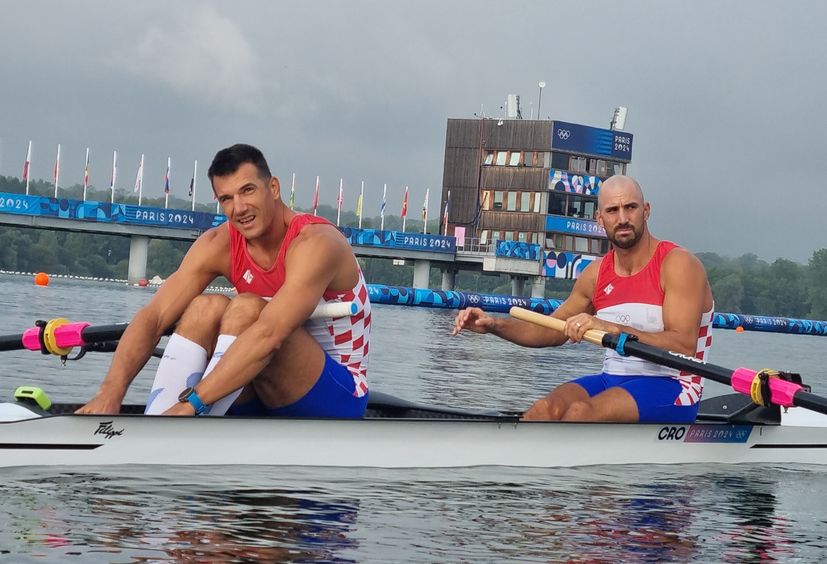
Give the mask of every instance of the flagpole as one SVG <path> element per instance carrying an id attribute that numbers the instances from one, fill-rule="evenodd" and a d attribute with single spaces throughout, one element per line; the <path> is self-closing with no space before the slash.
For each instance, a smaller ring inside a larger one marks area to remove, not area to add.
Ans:
<path id="1" fill-rule="evenodd" d="M 337 201 L 337 224 L 336 222 L 337 228 L 340 224 L 340 219 L 343 197 L 343 180 L 341 177 L 340 180 L 339 191 Z"/>
<path id="2" fill-rule="evenodd" d="M 194 161 L 193 174 L 190 187 L 191 205 L 191 211 L 195 212 L 195 193 L 197 181 L 197 159 Z"/>
<path id="3" fill-rule="evenodd" d="M 294 208 L 295 185 L 295 179 L 296 177 L 295 172 L 292 175 L 291 191 L 290 195 L 289 206 L 292 211 Z"/>
<path id="4" fill-rule="evenodd" d="M 117 150 L 113 150 L 112 174 L 111 178 L 110 191 L 110 203 L 114 203 L 114 195 L 117 176 Z"/>
<path id="5" fill-rule="evenodd" d="M 360 194 L 357 207 L 358 221 L 358 228 L 361 229 L 362 227 L 362 209 L 363 203 L 364 185 L 364 181 L 361 181 L 361 187 Z"/>
<path id="6" fill-rule="evenodd" d="M 164 188 L 165 196 L 165 209 L 168 209 L 168 204 L 170 188 L 170 177 L 171 161 L 171 157 L 168 156 L 168 163 L 165 176 L 165 184 Z"/>
<path id="7" fill-rule="evenodd" d="M 448 228 L 448 214 L 450 199 L 450 189 L 447 193 L 446 201 L 443 218 L 444 226 L 444 236 L 447 236 Z"/>
<path id="8" fill-rule="evenodd" d="M 142 200 L 142 184 L 143 178 L 144 158 L 144 154 L 142 154 L 139 163 L 138 173 L 137 173 L 134 192 L 138 192 L 138 206 L 141 206 Z"/>
<path id="9" fill-rule="evenodd" d="M 60 154 L 61 146 L 59 143 L 57 146 L 57 154 L 55 163 L 54 174 L 54 197 L 57 198 L 58 196 L 59 174 L 60 158 Z"/>
<path id="10" fill-rule="evenodd" d="M 90 150 L 87 146 L 86 150 L 85 165 L 84 171 L 83 194 L 83 201 L 86 201 L 87 196 L 87 192 L 89 181 L 89 156 Z"/>
<path id="11" fill-rule="evenodd" d="M 427 226 L 428 208 L 429 192 L 429 188 L 426 188 L 425 202 L 423 208 L 423 234 L 427 234 Z"/>
<path id="12" fill-rule="evenodd" d="M 402 230 L 404 233 L 406 230 L 406 225 L 408 197 L 408 186 L 406 186 L 403 202 L 402 211 L 402 217 L 403 221 Z"/>
<path id="13" fill-rule="evenodd" d="M 316 181 L 314 198 L 313 203 L 313 213 L 315 217 L 317 215 L 317 211 L 319 195 L 319 176 L 317 176 Z"/>
<path id="14" fill-rule="evenodd" d="M 29 196 L 30 178 L 31 153 L 32 147 L 32 142 L 31 139 L 28 143 L 27 153 L 26 160 L 24 165 L 23 174 L 23 178 L 26 182 L 25 189 L 25 194 Z"/>
<path id="15" fill-rule="evenodd" d="M 383 189 L 383 194 L 382 201 L 380 209 L 380 230 L 384 230 L 384 215 L 386 204 L 386 199 L 387 185 L 385 182 Z"/>

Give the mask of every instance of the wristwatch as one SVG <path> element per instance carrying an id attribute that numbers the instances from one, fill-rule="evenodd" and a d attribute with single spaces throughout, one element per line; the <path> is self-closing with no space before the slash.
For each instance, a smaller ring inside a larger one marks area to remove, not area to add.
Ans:
<path id="1" fill-rule="evenodd" d="M 178 398 L 179 403 L 184 403 L 189 402 L 193 407 L 195 411 L 195 415 L 201 415 L 206 411 L 207 407 L 198 395 L 193 387 L 188 387 L 182 391 Z"/>

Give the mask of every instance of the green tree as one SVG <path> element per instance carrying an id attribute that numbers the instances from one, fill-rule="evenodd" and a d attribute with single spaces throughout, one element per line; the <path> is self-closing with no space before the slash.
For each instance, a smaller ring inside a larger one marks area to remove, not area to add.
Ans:
<path id="1" fill-rule="evenodd" d="M 823 248 L 813 253 L 809 261 L 809 269 L 808 273 L 810 310 L 809 318 L 823 320 L 827 319 L 827 248 Z"/>
<path id="2" fill-rule="evenodd" d="M 744 289 L 741 279 L 741 275 L 735 270 L 724 276 L 716 278 L 714 283 L 710 282 L 714 298 L 716 311 L 733 312 L 740 312 L 744 293 Z"/>

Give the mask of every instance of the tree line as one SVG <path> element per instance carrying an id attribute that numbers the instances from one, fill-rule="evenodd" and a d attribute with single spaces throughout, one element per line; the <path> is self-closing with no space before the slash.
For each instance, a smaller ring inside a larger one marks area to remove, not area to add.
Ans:
<path id="1" fill-rule="evenodd" d="M 750 253 L 734 259 L 707 252 L 696 255 L 705 266 L 714 295 L 716 312 L 725 312 L 827 320 L 827 247 L 814 252 L 806 265 L 780 258 L 770 263 Z M 0 226 L 0 269 L 10 271 L 43 272 L 105 278 L 126 279 L 128 266 L 129 237 Z M 147 273 L 165 278 L 176 269 L 192 242 L 152 239 L 149 245 Z M 399 286 L 410 286 L 413 278 L 413 266 L 397 266 L 387 259 L 361 258 L 360 262 L 367 282 Z M 508 275 L 492 275 L 460 270 L 455 281 L 455 289 L 482 293 L 511 294 L 510 281 Z M 547 279 L 546 296 L 560 299 L 565 297 L 573 286 L 573 281 Z M 23 193 L 24 185 L 18 178 L 0 176 L 0 192 Z M 53 185 L 39 181 L 30 183 L 30 195 L 53 195 Z M 356 227 L 359 219 L 353 211 L 342 211 L 341 226 Z M 109 201 L 110 191 L 89 188 L 86 199 Z M 385 230 L 402 230 L 402 217 L 386 215 Z M 337 210 L 331 206 L 320 205 L 317 213 L 335 223 Z M 64 197 L 82 198 L 82 186 L 73 186 L 60 194 Z M 170 207 L 189 210 L 190 202 L 170 196 Z M 363 217 L 362 228 L 379 228 L 380 217 Z M 441 274 L 437 268 L 432 268 L 429 287 L 440 288 Z M 422 232 L 422 220 L 408 218 L 407 231 Z M 116 192 L 116 202 L 137 203 L 137 197 Z M 163 207 L 163 199 L 145 199 L 142 205 Z M 196 210 L 214 212 L 214 205 L 196 204 Z M 439 219 L 429 220 L 429 233 L 436 233 Z"/>

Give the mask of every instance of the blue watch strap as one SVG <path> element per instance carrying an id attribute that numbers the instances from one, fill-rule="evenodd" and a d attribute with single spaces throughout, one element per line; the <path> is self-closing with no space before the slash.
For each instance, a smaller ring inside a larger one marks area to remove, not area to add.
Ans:
<path id="1" fill-rule="evenodd" d="M 194 389 L 193 389 L 187 397 L 187 401 L 192 405 L 195 411 L 195 415 L 201 415 L 206 411 L 207 407 L 203 402 Z"/>

